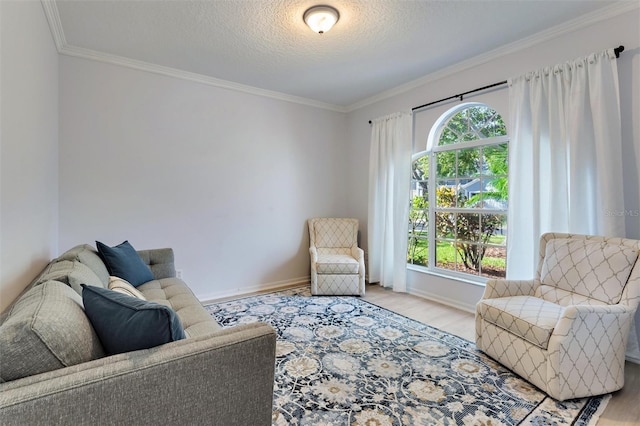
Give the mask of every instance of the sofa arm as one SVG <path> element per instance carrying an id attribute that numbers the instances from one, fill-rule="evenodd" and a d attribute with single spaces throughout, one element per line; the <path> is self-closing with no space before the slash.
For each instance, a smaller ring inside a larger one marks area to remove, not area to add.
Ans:
<path id="1" fill-rule="evenodd" d="M 488 280 L 483 294 L 482 299 L 489 299 L 525 295 L 533 296 L 538 284 L 538 282 L 534 280 Z"/>
<path id="2" fill-rule="evenodd" d="M 276 334 L 268 324 L 254 323 L 225 329 L 211 335 L 174 342 L 154 348 L 112 356 L 14 381 L 0 384 L 0 416 L 3 425 L 42 424 L 130 424 L 151 425 L 160 422 L 170 424 L 259 425 L 271 425 Z"/>
<path id="3" fill-rule="evenodd" d="M 170 248 L 161 248 L 157 249 L 141 250 L 137 252 L 145 263 L 149 266 L 156 280 L 166 278 L 176 277 L 175 263 L 173 250 Z"/>

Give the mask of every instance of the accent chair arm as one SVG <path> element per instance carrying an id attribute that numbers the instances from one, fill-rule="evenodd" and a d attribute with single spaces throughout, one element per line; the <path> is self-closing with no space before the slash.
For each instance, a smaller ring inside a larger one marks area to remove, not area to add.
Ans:
<path id="1" fill-rule="evenodd" d="M 572 305 L 566 307 L 549 340 L 547 351 L 549 364 L 555 367 L 548 370 L 546 379 L 548 388 L 555 398 L 561 400 L 592 395 L 592 385 L 606 393 L 619 389 L 624 381 L 625 350 L 634 313 L 633 309 L 624 305 Z"/>
<path id="2" fill-rule="evenodd" d="M 364 259 L 364 251 L 360 248 L 356 246 L 352 246 L 351 249 L 351 255 L 357 260 Z"/>
<path id="3" fill-rule="evenodd" d="M 351 255 L 357 260 L 358 260 L 359 265 L 358 272 L 359 270 L 359 275 L 363 280 L 365 276 L 364 252 L 361 248 L 355 245 L 351 247 Z"/>
<path id="4" fill-rule="evenodd" d="M 309 251 L 311 259 L 312 264 L 317 262 L 318 258 L 317 248 L 315 246 L 311 246 L 309 249 Z"/>
<path id="5" fill-rule="evenodd" d="M 620 328 L 611 322 L 616 322 L 621 326 L 625 321 L 633 319 L 635 313 L 634 309 L 628 306 L 620 304 L 615 305 L 571 305 L 566 307 L 563 312 L 554 329 L 552 337 L 557 336 L 565 337 L 563 336 L 575 335 L 579 332 L 578 328 L 585 325 L 591 328 L 596 326 L 601 327 L 603 322 L 608 322 L 609 327 L 602 331 Z"/>
<path id="6" fill-rule="evenodd" d="M 535 290 L 539 284 L 536 280 L 488 280 L 485 289 L 482 299 L 491 299 L 504 297 L 528 295 L 533 297 Z"/>

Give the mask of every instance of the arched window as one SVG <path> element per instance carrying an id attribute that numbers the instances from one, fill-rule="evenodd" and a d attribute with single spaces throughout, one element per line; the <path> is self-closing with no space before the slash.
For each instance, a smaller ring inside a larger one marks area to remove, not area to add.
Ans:
<path id="1" fill-rule="evenodd" d="M 473 277 L 502 278 L 506 275 L 506 257 L 508 182 L 508 139 L 505 123 L 497 112 L 486 105 L 478 103 L 466 103 L 455 107 L 445 113 L 432 127 L 427 143 L 427 149 L 413 156 L 409 228 L 408 263 L 425 267 L 429 270 L 468 279 Z"/>

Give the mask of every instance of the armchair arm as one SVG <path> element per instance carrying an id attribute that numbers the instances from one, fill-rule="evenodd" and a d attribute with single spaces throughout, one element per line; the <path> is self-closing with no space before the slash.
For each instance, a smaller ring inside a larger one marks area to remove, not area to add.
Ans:
<path id="1" fill-rule="evenodd" d="M 311 246 L 309 249 L 312 265 L 317 262 L 318 258 L 317 248 L 315 246 Z"/>
<path id="2" fill-rule="evenodd" d="M 364 251 L 360 248 L 356 246 L 352 246 L 351 249 L 351 254 L 355 259 L 359 261 L 362 259 L 364 259 Z"/>
<path id="3" fill-rule="evenodd" d="M 534 280 L 488 280 L 485 289 L 482 299 L 489 299 L 514 296 L 527 295 L 533 296 L 538 284 L 538 282 Z"/>
<path id="4" fill-rule="evenodd" d="M 612 392 L 621 388 L 624 383 L 624 373 L 625 353 L 629 332 L 634 315 L 634 310 L 626 305 L 572 305 L 565 308 L 549 340 L 548 349 L 548 365 L 554 367 L 547 370 L 547 384 L 549 392 L 556 398 L 562 400 L 570 398 L 592 395 L 592 385 L 600 393 Z"/>
<path id="5" fill-rule="evenodd" d="M 635 310 L 627 305 L 618 304 L 616 305 L 571 305 L 566 307 L 555 328 L 552 337 L 557 336 L 564 336 L 575 335 L 579 332 L 586 332 L 592 334 L 596 329 L 596 327 L 604 327 L 607 333 L 611 333 L 611 327 L 617 330 L 619 325 L 623 325 L 626 320 L 631 320 L 635 314 Z M 587 330 L 580 331 L 579 328 L 587 325 Z"/>
<path id="6" fill-rule="evenodd" d="M 268 324 L 255 323 L 225 329 L 214 334 L 174 342 L 154 348 L 112 356 L 14 381 L 0 384 L 0 417 L 5 425 L 34 424 L 157 424 L 159 418 L 167 423 L 186 424 L 208 423 L 223 425 L 271 425 L 276 334 Z"/>
<path id="7" fill-rule="evenodd" d="M 351 247 L 351 254 L 357 261 L 358 259 L 359 266 L 358 271 L 362 281 L 361 286 L 365 285 L 363 283 L 362 285 L 365 275 L 364 252 L 362 249 L 354 245 L 354 246 Z M 363 294 L 362 292 L 361 295 Z"/>

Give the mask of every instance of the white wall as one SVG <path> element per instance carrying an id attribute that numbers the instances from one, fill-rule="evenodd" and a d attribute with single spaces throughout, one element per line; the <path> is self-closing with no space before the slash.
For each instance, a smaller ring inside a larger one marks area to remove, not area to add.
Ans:
<path id="1" fill-rule="evenodd" d="M 57 202 L 58 196 L 57 165 L 58 127 L 58 55 L 40 2 L 18 2 L 2 0 L 0 4 L 0 37 L 1 41 L 0 94 L 1 145 L 0 150 L 0 311 L 4 310 L 56 253 L 57 247 Z"/>
<path id="2" fill-rule="evenodd" d="M 199 298 L 206 299 L 288 283 L 308 281 L 309 267 L 307 219 L 314 216 L 346 215 L 346 161 L 343 144 L 346 120 L 343 114 L 242 93 L 104 63 L 62 56 L 60 60 L 60 252 L 80 243 L 93 243 L 96 239 L 114 246 L 127 238 L 135 248 L 174 247 L 178 269 L 184 270 L 184 278 Z"/>
<path id="3" fill-rule="evenodd" d="M 351 185 L 350 209 L 353 215 L 361 219 L 362 227 L 366 232 L 367 203 L 367 166 L 369 157 L 370 119 L 446 97 L 507 79 L 538 68 L 559 63 L 622 44 L 625 49 L 618 61 L 620 84 L 622 117 L 623 155 L 621 161 L 624 177 L 625 210 L 632 213 L 627 216 L 627 238 L 640 238 L 640 218 L 634 213 L 640 211 L 639 167 L 640 161 L 640 63 L 640 33 L 637 26 L 640 21 L 640 8 L 631 13 L 626 13 L 568 33 L 559 34 L 554 38 L 496 58 L 491 61 L 449 74 L 406 92 L 351 112 L 348 119 L 348 135 L 352 145 L 350 151 L 350 172 L 349 181 Z M 485 287 L 409 270 L 408 275 L 408 292 L 429 297 L 471 311 L 482 294 Z M 425 148 L 428 131 L 438 117 L 458 102 L 454 101 L 415 114 L 415 153 Z M 471 97 L 464 100 L 484 102 L 494 107 L 508 121 L 508 92 L 507 87 Z M 636 317 L 637 328 L 640 332 L 640 313 Z M 636 355 L 640 360 L 640 352 L 636 351 Z M 366 233 L 362 237 L 366 243 Z"/>

